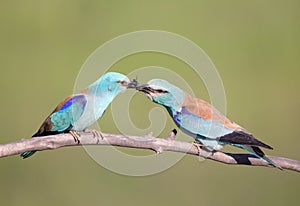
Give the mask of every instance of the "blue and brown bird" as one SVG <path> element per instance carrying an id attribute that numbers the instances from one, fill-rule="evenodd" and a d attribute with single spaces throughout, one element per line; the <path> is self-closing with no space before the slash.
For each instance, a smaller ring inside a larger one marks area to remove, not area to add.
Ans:
<path id="1" fill-rule="evenodd" d="M 62 101 L 46 119 L 35 134 L 32 137 L 44 136 L 70 132 L 77 143 L 79 143 L 77 131 L 84 131 L 101 117 L 104 113 L 106 109 L 116 96 L 128 88 L 133 88 L 137 85 L 135 81 L 131 82 L 125 75 L 114 72 L 108 72 L 101 77 L 87 88 L 76 94 L 71 95 Z M 27 151 L 21 154 L 21 157 L 27 158 L 34 154 L 37 151 Z"/>
<path id="2" fill-rule="evenodd" d="M 280 167 L 268 158 L 266 157 L 264 153 L 260 148 L 273 149 L 272 147 L 256 139 L 253 135 L 243 128 L 220 113 L 219 111 L 206 101 L 193 97 L 181 89 L 165 80 L 159 79 L 154 79 L 145 84 L 139 84 L 136 89 L 144 93 L 152 101 L 165 107 L 177 126 L 184 132 L 195 138 L 196 141 L 201 143 L 207 150 L 212 151 L 219 150 L 226 144 L 232 145 L 244 149 L 267 162 L 269 164 L 280 169 Z"/>

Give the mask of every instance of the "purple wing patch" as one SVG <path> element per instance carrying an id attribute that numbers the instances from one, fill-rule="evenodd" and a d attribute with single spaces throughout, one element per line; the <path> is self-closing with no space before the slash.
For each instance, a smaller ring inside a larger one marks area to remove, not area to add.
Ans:
<path id="1" fill-rule="evenodd" d="M 65 102 L 63 106 L 62 106 L 60 110 L 63 110 L 67 108 L 73 104 L 75 103 L 79 103 L 79 101 L 82 105 L 82 109 L 84 109 L 86 104 L 86 99 L 84 95 L 76 95 L 72 97 L 67 101 Z"/>
<path id="2" fill-rule="evenodd" d="M 180 116 L 183 115 L 187 115 L 194 116 L 198 118 L 199 118 L 199 117 L 191 113 L 184 107 L 182 107 L 181 110 L 181 112 L 175 112 L 177 113 L 173 116 L 173 120 L 178 124 L 182 123 L 181 122 Z"/>

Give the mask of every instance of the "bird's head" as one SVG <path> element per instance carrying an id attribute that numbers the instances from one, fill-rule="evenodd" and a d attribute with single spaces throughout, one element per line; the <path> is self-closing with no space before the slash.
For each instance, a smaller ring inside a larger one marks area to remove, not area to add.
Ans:
<path id="1" fill-rule="evenodd" d="M 185 98 L 185 92 L 179 88 L 165 80 L 159 79 L 152 79 L 146 84 L 140 84 L 136 86 L 137 90 L 142 92 L 152 101 L 161 105 L 172 108 L 176 110 L 181 106 Z"/>
<path id="2" fill-rule="evenodd" d="M 105 74 L 98 80 L 91 85 L 90 88 L 92 91 L 93 89 L 96 94 L 102 93 L 100 94 L 106 94 L 117 95 L 122 92 L 129 88 L 134 88 L 137 86 L 137 82 L 136 80 L 130 81 L 128 77 L 120 73 L 114 72 L 109 72 Z"/>

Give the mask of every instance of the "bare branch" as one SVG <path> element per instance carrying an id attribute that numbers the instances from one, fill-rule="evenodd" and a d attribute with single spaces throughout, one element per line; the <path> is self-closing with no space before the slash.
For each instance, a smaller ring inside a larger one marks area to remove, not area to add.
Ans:
<path id="1" fill-rule="evenodd" d="M 173 131 L 167 138 L 156 138 L 152 136 L 152 134 L 144 136 L 135 136 L 116 134 L 108 134 L 102 133 L 103 139 L 95 138 L 93 133 L 80 133 L 80 144 L 74 141 L 74 139 L 72 135 L 68 133 L 56 135 L 33 138 L 25 139 L 15 142 L 4 144 L 0 144 L 0 157 L 16 155 L 29 150 L 46 150 L 69 146 L 88 145 L 109 145 L 133 148 L 148 149 L 152 150 L 159 154 L 165 151 L 169 151 L 185 153 L 193 155 L 199 155 L 205 158 L 227 164 L 238 165 L 264 166 L 271 167 L 264 161 L 250 154 L 235 154 L 219 152 L 209 153 L 205 150 L 199 149 L 191 143 L 178 141 L 174 139 L 177 132 Z M 279 165 L 284 169 L 300 172 L 300 162 L 298 161 L 281 157 L 269 156 L 267 157 Z"/>

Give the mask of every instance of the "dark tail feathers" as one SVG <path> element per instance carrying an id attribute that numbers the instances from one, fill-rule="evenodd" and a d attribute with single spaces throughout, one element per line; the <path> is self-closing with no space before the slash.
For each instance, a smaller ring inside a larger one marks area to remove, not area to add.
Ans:
<path id="1" fill-rule="evenodd" d="M 33 155 L 36 151 L 32 150 L 34 151 L 29 151 L 23 152 L 20 156 L 24 159 L 29 157 Z"/>
<path id="2" fill-rule="evenodd" d="M 30 151 L 27 151 L 20 154 L 20 156 L 24 159 L 25 159 L 33 155 L 36 151 L 34 150 Z M 40 135 L 39 131 L 35 133 L 32 137 L 36 137 Z"/>
<path id="3" fill-rule="evenodd" d="M 256 147 L 261 147 L 269 149 L 273 149 L 272 147 L 262 142 L 255 138 L 250 134 L 246 133 L 242 131 L 235 131 L 231 133 L 221 137 L 218 139 L 222 142 L 230 143 L 231 144 L 235 144 L 246 145 Z M 259 152 L 257 149 L 257 153 L 260 153 L 261 149 Z M 255 148 L 254 151 L 256 150 Z"/>

